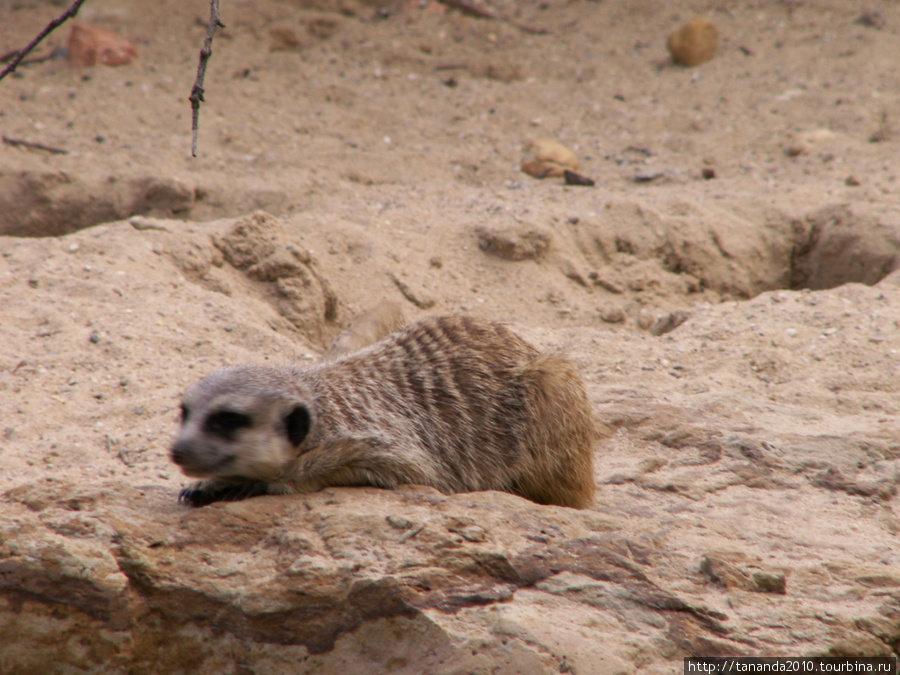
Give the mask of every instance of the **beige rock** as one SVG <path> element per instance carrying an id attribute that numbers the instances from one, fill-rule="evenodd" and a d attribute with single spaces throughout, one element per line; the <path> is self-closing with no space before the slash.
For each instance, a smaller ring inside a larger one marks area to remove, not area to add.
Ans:
<path id="1" fill-rule="evenodd" d="M 645 564 L 628 552 L 631 544 L 614 533 L 593 533 L 591 514 L 563 508 L 541 507 L 505 493 L 479 493 L 445 497 L 430 489 L 414 487 L 391 491 L 366 488 L 332 489 L 300 497 L 265 497 L 193 510 L 178 505 L 173 491 L 108 482 L 88 487 L 45 481 L 8 491 L 0 524 L 0 638 L 16 648 L 6 651 L 4 665 L 11 670 L 96 668 L 100 662 L 107 671 L 139 668 L 150 657 L 149 672 L 175 672 L 188 655 L 198 671 L 216 671 L 237 653 L 263 670 L 274 661 L 291 670 L 355 668 L 384 671 L 401 652 L 416 672 L 431 672 L 436 651 L 444 663 L 461 660 L 478 672 L 511 658 L 513 663 L 530 663 L 529 672 L 548 673 L 562 660 L 593 672 L 622 672 L 636 642 L 655 653 L 661 640 L 691 651 L 704 641 L 725 650 L 739 647 L 724 636 L 723 616 L 692 605 L 648 579 Z M 49 634 L 62 643 L 78 643 L 79 649 L 41 650 Z M 629 625 L 644 625 L 643 636 L 629 636 Z M 381 648 L 356 650 L 376 636 Z M 165 644 L 165 649 L 147 651 L 147 645 Z"/>
<path id="2" fill-rule="evenodd" d="M 521 166 L 522 171 L 536 178 L 553 177 L 563 177 L 566 169 L 576 171 L 579 165 L 577 157 L 573 151 L 555 140 L 549 139 L 537 139 L 529 143 L 525 149 L 526 157 Z"/>
<path id="3" fill-rule="evenodd" d="M 685 66 L 695 66 L 704 63 L 712 58 L 718 44 L 718 31 L 714 23 L 709 18 L 697 18 L 683 26 L 669 36 L 667 46 L 675 62 Z"/>
<path id="4" fill-rule="evenodd" d="M 831 130 L 824 128 L 816 128 L 798 133 L 795 135 L 786 149 L 788 156 L 796 156 L 810 153 L 817 147 L 826 145 L 834 141 L 836 136 Z"/>
<path id="5" fill-rule="evenodd" d="M 516 261 L 541 258 L 547 251 L 552 240 L 552 233 L 541 228 L 531 227 L 510 227 L 504 228 L 480 227 L 476 230 L 479 248 L 487 253 L 507 260 Z"/>
<path id="6" fill-rule="evenodd" d="M 269 51 L 275 52 L 282 51 L 302 50 L 305 46 L 301 38 L 292 27 L 284 26 L 277 26 L 269 29 Z"/>
<path id="7" fill-rule="evenodd" d="M 683 310 L 678 310 L 660 315 L 650 328 L 650 332 L 654 335 L 659 336 L 670 332 L 678 327 L 690 318 L 690 312 Z"/>
<path id="8" fill-rule="evenodd" d="M 262 210 L 248 216 L 234 221 L 223 234 L 214 237 L 213 241 L 228 263 L 245 274 L 247 278 L 267 284 L 272 291 L 265 294 L 267 300 L 273 303 L 279 313 L 304 335 L 322 345 L 328 344 L 337 332 L 336 320 L 338 309 L 338 299 L 327 279 L 317 271 L 314 260 L 308 251 L 285 239 L 283 222 Z"/>
<path id="9" fill-rule="evenodd" d="M 321 39 L 326 39 L 332 37 L 336 31 L 341 27 L 341 20 L 333 16 L 322 16 L 313 18 L 307 23 L 307 32 L 314 37 Z"/>
<path id="10" fill-rule="evenodd" d="M 494 56 L 490 60 L 478 61 L 474 62 L 469 68 L 469 72 L 476 77 L 481 77 L 508 83 L 521 80 L 523 76 L 520 65 L 515 62 Z"/>
<path id="11" fill-rule="evenodd" d="M 601 309 L 599 313 L 602 320 L 608 323 L 623 323 L 627 320 L 627 316 L 624 310 L 620 307 L 605 307 Z"/>
<path id="12" fill-rule="evenodd" d="M 708 554 L 702 559 L 699 570 L 713 581 L 729 588 L 738 588 L 749 591 L 764 593 L 772 593 L 784 595 L 786 591 L 786 578 L 784 572 L 756 569 L 751 566 L 746 565 L 746 556 L 731 554 Z"/>

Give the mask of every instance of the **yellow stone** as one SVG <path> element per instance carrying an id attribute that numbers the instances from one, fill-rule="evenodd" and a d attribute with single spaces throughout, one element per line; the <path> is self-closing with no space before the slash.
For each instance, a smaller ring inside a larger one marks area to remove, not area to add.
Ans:
<path id="1" fill-rule="evenodd" d="M 703 63 L 711 59 L 716 49 L 718 42 L 718 31 L 712 21 L 706 18 L 698 18 L 681 27 L 668 38 L 667 46 L 675 62 L 687 66 L 695 66 Z"/>

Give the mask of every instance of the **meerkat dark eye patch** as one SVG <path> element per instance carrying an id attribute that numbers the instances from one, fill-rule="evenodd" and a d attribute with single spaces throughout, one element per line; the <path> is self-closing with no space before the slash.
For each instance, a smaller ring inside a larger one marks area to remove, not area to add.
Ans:
<path id="1" fill-rule="evenodd" d="M 227 440 L 233 440 L 238 430 L 252 426 L 252 420 L 250 416 L 242 413 L 225 410 L 211 413 L 204 424 L 205 431 L 211 434 Z"/>
<path id="2" fill-rule="evenodd" d="M 297 446 L 300 444 L 309 432 L 311 424 L 311 417 L 308 409 L 302 405 L 297 405 L 286 416 L 284 421 L 287 435 L 292 445 Z"/>
<path id="3" fill-rule="evenodd" d="M 181 417 L 181 421 L 182 423 L 186 422 L 189 416 L 189 409 L 183 404 L 182 403 L 180 407 Z"/>

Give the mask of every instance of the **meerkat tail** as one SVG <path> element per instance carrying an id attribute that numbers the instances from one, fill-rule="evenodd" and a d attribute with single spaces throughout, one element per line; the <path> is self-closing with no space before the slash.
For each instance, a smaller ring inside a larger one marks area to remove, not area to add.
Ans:
<path id="1" fill-rule="evenodd" d="M 379 304 L 359 314 L 354 318 L 349 327 L 335 338 L 322 358 L 322 362 L 333 361 L 371 345 L 403 327 L 406 323 L 400 304 L 389 300 L 382 300 Z"/>
<path id="2" fill-rule="evenodd" d="M 528 416 L 535 421 L 528 426 L 526 441 L 529 453 L 517 478 L 520 494 L 539 503 L 585 508 L 591 506 L 594 498 L 593 449 L 595 434 L 592 411 L 580 377 L 574 365 L 568 360 L 552 355 L 540 355 L 522 368 L 520 378 L 526 383 Z"/>

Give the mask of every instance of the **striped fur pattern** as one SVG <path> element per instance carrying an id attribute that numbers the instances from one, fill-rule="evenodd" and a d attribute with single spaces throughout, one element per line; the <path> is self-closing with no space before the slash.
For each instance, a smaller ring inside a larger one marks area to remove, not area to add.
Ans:
<path id="1" fill-rule="evenodd" d="M 501 324 L 466 316 L 447 316 L 421 320 L 361 350 L 310 367 L 290 366 L 279 367 L 241 366 L 220 370 L 193 387 L 184 398 L 182 427 L 171 456 L 187 475 L 208 479 L 182 491 L 181 501 L 194 505 L 261 494 L 308 493 L 329 486 L 370 485 L 391 488 L 408 483 L 432 486 L 445 493 L 490 490 L 508 491 L 541 503 L 583 508 L 592 504 L 594 488 L 592 464 L 593 420 L 583 384 L 573 364 L 560 357 L 542 354 Z"/>

